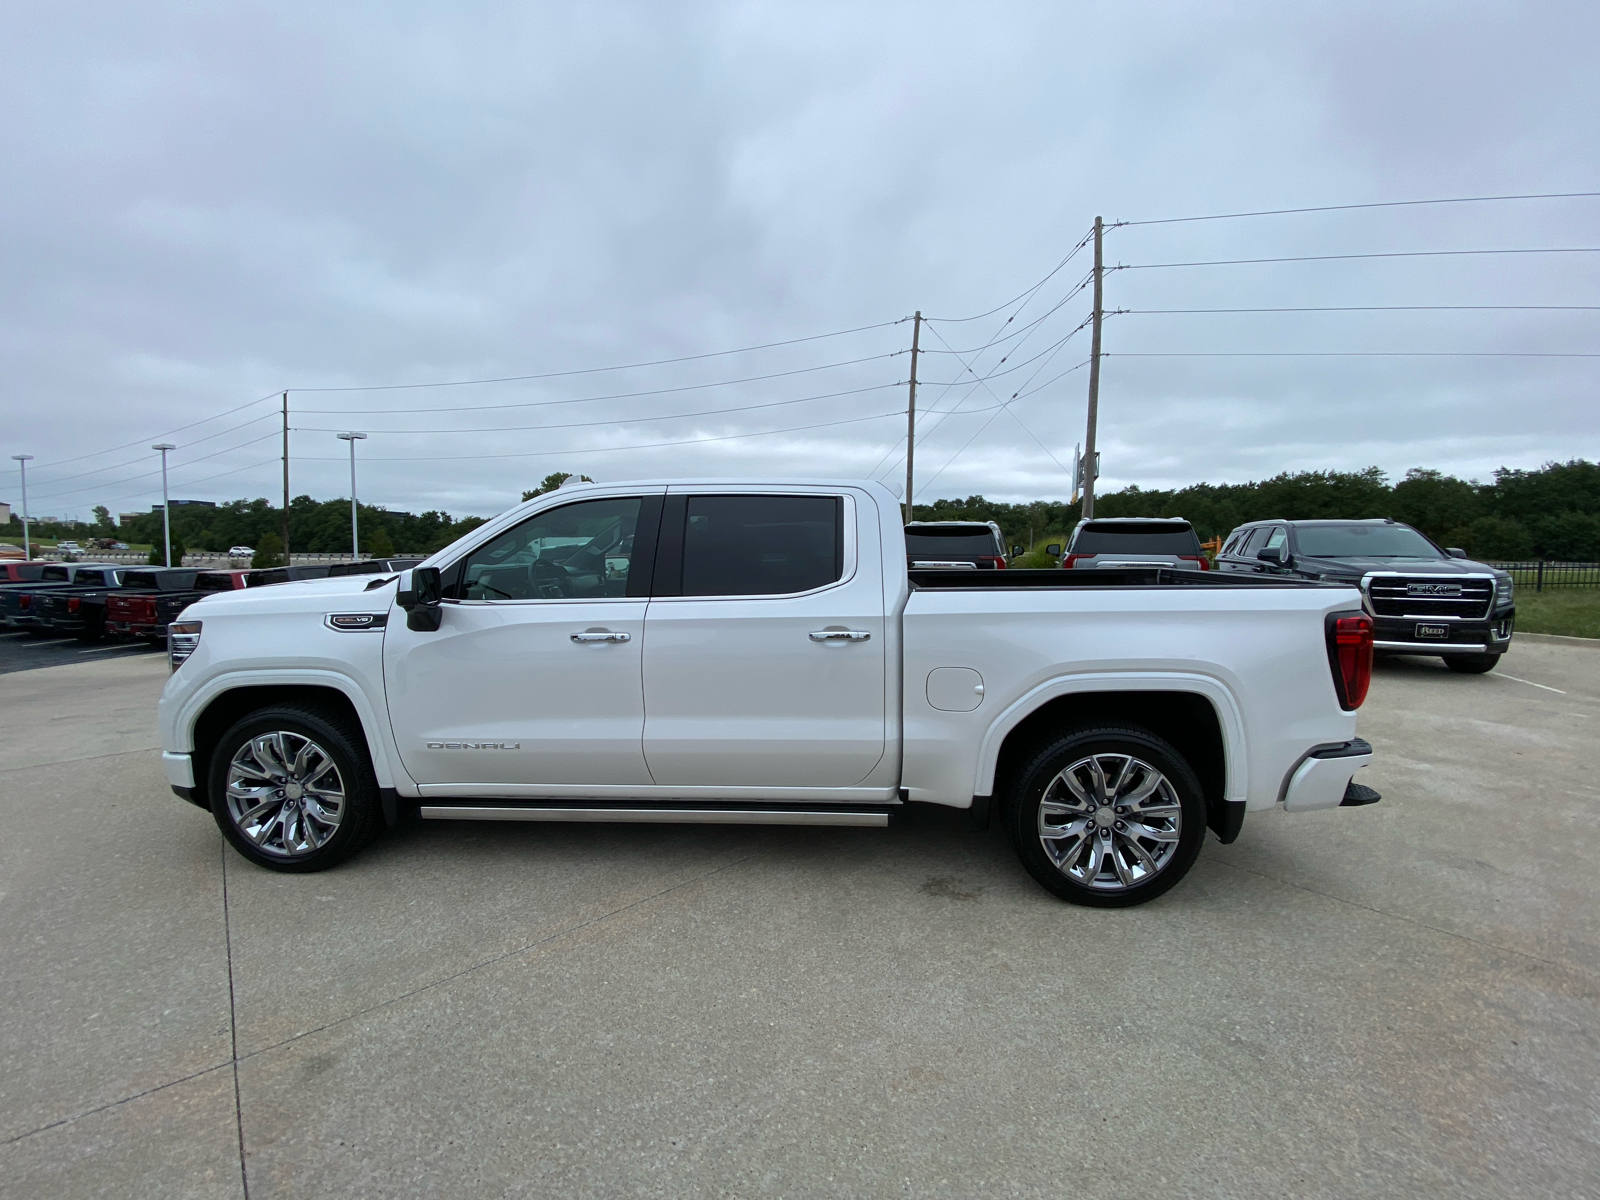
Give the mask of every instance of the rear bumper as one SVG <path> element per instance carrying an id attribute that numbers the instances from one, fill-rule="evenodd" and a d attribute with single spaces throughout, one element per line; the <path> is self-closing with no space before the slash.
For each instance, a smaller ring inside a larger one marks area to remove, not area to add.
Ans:
<path id="1" fill-rule="evenodd" d="M 107 632 L 115 636 L 154 641 L 165 641 L 167 631 L 166 624 L 137 623 L 107 619 L 106 624 Z"/>
<path id="2" fill-rule="evenodd" d="M 1285 781 L 1282 800 L 1285 810 L 1291 812 L 1313 811 L 1344 805 L 1351 790 L 1354 773 L 1372 761 L 1372 748 L 1364 739 L 1356 738 L 1346 743 L 1315 748 L 1296 766 Z M 1368 803 L 1368 800 L 1357 800 L 1352 803 Z"/>

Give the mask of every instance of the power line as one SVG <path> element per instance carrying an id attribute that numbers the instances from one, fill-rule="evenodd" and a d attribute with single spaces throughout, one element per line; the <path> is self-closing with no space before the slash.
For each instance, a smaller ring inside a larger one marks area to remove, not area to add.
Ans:
<path id="1" fill-rule="evenodd" d="M 212 480 L 263 467 L 277 464 L 280 460 L 276 457 L 222 472 L 196 480 L 185 481 L 172 486 L 187 489 Z M 110 498 L 114 502 L 141 497 L 150 493 L 146 490 L 141 490 Z"/>
<path id="2" fill-rule="evenodd" d="M 501 377 L 400 384 L 329 387 L 295 387 L 287 390 L 299 393 L 323 393 L 404 390 L 530 381 L 585 375 L 696 361 L 798 344 L 894 326 L 912 318 L 910 317 L 816 335 L 726 350 L 666 359 L 581 369 Z"/>
<path id="3" fill-rule="evenodd" d="M 1380 312 L 1403 311 L 1600 311 L 1600 305 L 1392 305 L 1372 306 L 1325 306 L 1138 310 L 1134 309 L 1117 310 L 1120 314 L 1141 315 L 1186 314 L 1222 314 L 1315 312 Z"/>
<path id="4" fill-rule="evenodd" d="M 137 446 L 147 442 L 169 437 L 186 430 L 227 416 L 268 400 L 276 400 L 281 390 L 271 394 L 180 427 L 121 445 L 39 465 L 42 468 L 63 465 Z"/>
<path id="5" fill-rule="evenodd" d="M 1120 264 L 1110 270 L 1145 269 L 1322 261 L 1416 257 L 1536 254 L 1572 253 L 1600 253 L 1600 247 L 1586 248 L 1539 248 L 1483 249 L 1372 253 L 1202 261 L 1136 264 Z"/>
<path id="6" fill-rule="evenodd" d="M 1600 196 L 1600 192 L 1577 192 L 1571 193 L 1528 194 L 1379 202 L 1306 207 L 1134 221 L 1122 221 L 1115 224 L 1125 226 L 1135 226 L 1202 221 L 1363 209 L 1486 202 L 1575 198 L 1589 198 Z"/>
<path id="7" fill-rule="evenodd" d="M 942 323 L 964 323 L 990 316 L 1018 302 L 1027 300 L 1064 267 L 1087 245 L 1092 236 L 1092 231 L 1083 237 L 1063 259 L 1048 273 L 1031 287 L 1009 300 L 983 313 L 961 318 L 937 318 L 923 317 L 924 321 L 938 321 Z"/>
<path id="8" fill-rule="evenodd" d="M 132 459 L 65 476 L 45 480 L 46 485 L 52 486 L 85 476 L 105 473 L 148 460 L 148 453 Z M 246 428 L 263 420 L 276 418 L 278 413 L 269 413 L 263 416 L 253 419 L 184 444 L 178 449 L 185 449 L 209 440 Z"/>
<path id="9" fill-rule="evenodd" d="M 81 486 L 41 495 L 38 499 L 47 499 L 79 494 L 104 488 L 114 488 L 122 484 L 153 477 L 160 474 L 159 468 L 154 470 L 112 481 Z M 275 431 L 262 436 L 188 461 L 185 466 L 233 452 L 278 435 Z"/>
<path id="10" fill-rule="evenodd" d="M 862 417 L 779 429 L 622 446 L 575 448 L 556 450 L 485 455 L 368 457 L 363 462 L 435 462 L 559 456 L 573 456 L 581 454 L 603 454 L 629 450 L 651 449 L 716 442 L 752 437 L 773 435 L 854 424 L 891 417 L 904 417 L 904 408 L 893 411 Z M 345 461 L 339 457 L 302 457 L 296 461 Z"/>
<path id="11" fill-rule="evenodd" d="M 1351 357 L 1527 357 L 1550 358 L 1600 358 L 1600 353 L 1582 352 L 1476 352 L 1454 351 L 1445 352 L 1423 351 L 1295 351 L 1291 352 L 1118 352 L 1114 355 L 1107 351 L 1102 357 L 1284 357 L 1346 356 Z"/>
<path id="12" fill-rule="evenodd" d="M 646 421 L 664 421 L 751 411 L 840 397 L 904 386 L 904 381 L 772 402 L 693 412 L 628 418 L 626 423 L 634 424 Z M 617 417 L 596 421 L 548 425 L 497 427 L 465 427 L 434 429 L 379 429 L 367 428 L 367 432 L 388 435 L 429 434 L 535 431 L 619 425 Z M 340 432 L 339 428 L 306 427 L 295 425 L 291 430 L 299 432 Z"/>
<path id="13" fill-rule="evenodd" d="M 884 360 L 907 352 L 895 351 L 861 358 L 754 376 L 697 384 L 605 395 L 491 405 L 405 408 L 382 409 L 379 415 L 392 415 L 404 413 L 453 413 L 508 410 L 672 394 L 764 381 Z M 347 414 L 372 415 L 373 409 L 300 409 L 293 410 L 300 415 L 340 415 Z"/>

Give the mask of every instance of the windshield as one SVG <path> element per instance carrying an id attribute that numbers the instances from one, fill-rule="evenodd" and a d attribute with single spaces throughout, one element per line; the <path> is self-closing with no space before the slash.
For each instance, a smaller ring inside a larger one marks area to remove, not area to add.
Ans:
<path id="1" fill-rule="evenodd" d="M 1351 524 L 1347 525 L 1305 526 L 1297 528 L 1299 551 L 1304 556 L 1326 558 L 1401 558 L 1438 560 L 1444 557 L 1436 547 L 1417 531 L 1406 526 L 1381 524 Z"/>

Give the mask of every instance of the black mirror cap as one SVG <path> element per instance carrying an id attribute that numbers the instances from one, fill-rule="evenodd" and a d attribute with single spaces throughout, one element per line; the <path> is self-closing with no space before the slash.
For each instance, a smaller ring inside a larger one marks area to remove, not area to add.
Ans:
<path id="1" fill-rule="evenodd" d="M 1060 543 L 1051 543 L 1045 547 L 1046 554 L 1052 557 L 1060 557 L 1062 549 Z"/>
<path id="2" fill-rule="evenodd" d="M 443 610 L 441 605 L 415 607 L 409 610 L 406 618 L 407 626 L 410 630 L 420 632 L 433 632 L 438 630 L 442 622 Z"/>
<path id="3" fill-rule="evenodd" d="M 441 601 L 442 587 L 440 572 L 436 567 L 416 567 L 411 570 L 410 587 L 397 592 L 396 603 L 408 611 L 425 608 L 437 608 Z"/>
<path id="4" fill-rule="evenodd" d="M 1261 549 L 1257 555 L 1259 560 L 1281 565 L 1286 561 L 1287 556 L 1283 547 L 1275 546 Z"/>
<path id="5" fill-rule="evenodd" d="M 1463 548 L 1455 547 L 1447 547 L 1446 552 L 1451 558 L 1458 559 L 1464 559 L 1468 558 L 1468 554 Z"/>
<path id="6" fill-rule="evenodd" d="M 1012 546 L 1012 556 L 1020 556 L 1025 553 L 1024 546 L 1017 544 Z"/>

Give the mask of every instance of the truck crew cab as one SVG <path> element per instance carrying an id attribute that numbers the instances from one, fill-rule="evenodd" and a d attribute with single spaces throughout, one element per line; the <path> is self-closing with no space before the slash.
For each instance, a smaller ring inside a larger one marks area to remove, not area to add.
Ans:
<path id="1" fill-rule="evenodd" d="M 1075 903 L 1120 907 L 1164 893 L 1192 866 L 1208 827 L 1231 842 L 1250 810 L 1331 808 L 1379 799 L 1351 778 L 1372 756 L 1355 725 L 1371 672 L 1371 622 L 1352 587 L 1155 568 L 1089 571 L 908 570 L 901 514 L 894 496 L 876 483 L 690 481 L 568 485 L 513 508 L 407 572 L 309 581 L 211 595 L 188 607 L 169 628 L 172 673 L 159 704 L 166 773 L 176 793 L 209 810 L 238 852 L 268 869 L 303 872 L 335 865 L 408 810 L 426 820 L 703 822 L 881 826 L 906 802 L 999 812 L 1025 868 L 1046 888 Z"/>

